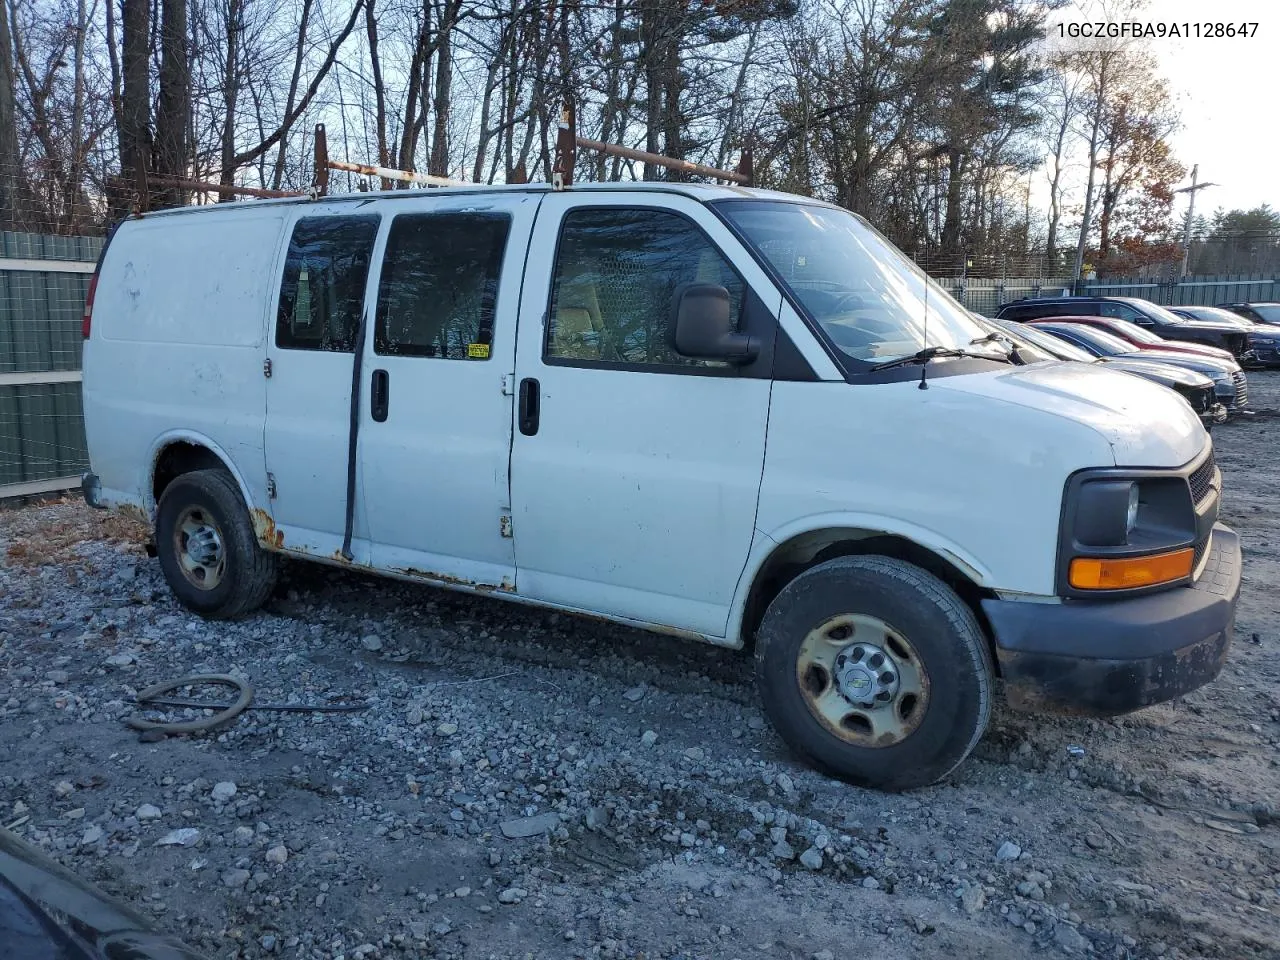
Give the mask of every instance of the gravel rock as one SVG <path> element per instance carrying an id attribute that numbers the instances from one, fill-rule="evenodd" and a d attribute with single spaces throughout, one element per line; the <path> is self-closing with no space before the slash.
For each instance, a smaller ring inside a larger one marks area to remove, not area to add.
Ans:
<path id="1" fill-rule="evenodd" d="M 141 804 L 135 812 L 136 818 L 140 821 L 150 821 L 162 818 L 162 811 L 157 807 L 151 804 Z"/>
<path id="2" fill-rule="evenodd" d="M 520 903 L 527 895 L 527 891 L 518 887 L 512 887 L 502 890 L 498 895 L 498 899 L 499 903 L 508 905 Z"/>
<path id="3" fill-rule="evenodd" d="M 559 815 L 553 811 L 539 815 L 501 822 L 500 829 L 503 835 L 509 839 L 518 839 L 527 838 L 550 832 L 559 826 L 560 820 Z"/>
<path id="4" fill-rule="evenodd" d="M 215 784 L 211 792 L 211 796 L 214 801 L 218 803 L 225 803 L 237 794 L 237 787 L 235 783 L 230 781 L 222 781 Z"/>
<path id="5" fill-rule="evenodd" d="M 1059 923 L 1054 930 L 1054 942 L 1067 953 L 1076 954 L 1086 952 L 1090 946 L 1088 939 L 1081 935 L 1075 927 L 1064 923 Z"/>
<path id="6" fill-rule="evenodd" d="M 448 737 L 457 733 L 458 727 L 457 723 L 446 722 L 438 725 L 436 729 L 436 734 L 443 737 Z"/>
<path id="7" fill-rule="evenodd" d="M 228 870 L 223 873 L 221 878 L 224 885 L 233 888 L 242 888 L 248 883 L 251 878 L 251 874 L 249 870 L 240 868 Z"/>
<path id="8" fill-rule="evenodd" d="M 289 857 L 289 853 L 286 845 L 280 844 L 269 849 L 265 854 L 265 858 L 268 863 L 279 865 L 286 863 Z"/>
<path id="9" fill-rule="evenodd" d="M 869 875 L 862 880 L 861 885 L 865 888 L 875 890 L 880 888 L 880 884 L 877 878 Z"/>
<path id="10" fill-rule="evenodd" d="M 633 703 L 642 700 L 645 696 L 648 689 L 645 684 L 641 684 L 628 689 L 622 694 L 623 698 Z"/>
<path id="11" fill-rule="evenodd" d="M 201 835 L 199 830 L 195 828 L 180 828 L 169 832 L 155 842 L 154 846 L 181 846 L 186 847 L 195 845 L 199 840 Z"/>
<path id="12" fill-rule="evenodd" d="M 813 847 L 809 847 L 800 856 L 800 863 L 808 869 L 814 871 L 822 870 L 823 864 L 823 857 L 820 851 Z"/>
<path id="13" fill-rule="evenodd" d="M 965 912 L 970 915 L 975 915 L 982 911 L 986 902 L 986 896 L 984 890 L 979 886 L 973 885 L 965 888 L 961 896 L 961 904 Z"/>
<path id="14" fill-rule="evenodd" d="M 383 647 L 383 642 L 377 635 L 369 634 L 362 637 L 360 642 L 363 649 L 373 652 L 380 651 Z"/>
<path id="15" fill-rule="evenodd" d="M 1021 855 L 1022 851 L 1019 845 L 1011 841 L 1006 841 L 1001 844 L 996 854 L 996 861 L 1010 861 L 1017 860 Z"/>
<path id="16" fill-rule="evenodd" d="M 134 655 L 129 653 L 119 653 L 108 657 L 103 661 L 106 665 L 117 668 L 123 668 L 135 663 L 136 659 Z"/>
<path id="17" fill-rule="evenodd" d="M 657 742 L 658 738 L 657 733 L 651 730 L 646 730 L 642 735 L 641 740 L 642 744 L 647 747 L 651 747 Z"/>

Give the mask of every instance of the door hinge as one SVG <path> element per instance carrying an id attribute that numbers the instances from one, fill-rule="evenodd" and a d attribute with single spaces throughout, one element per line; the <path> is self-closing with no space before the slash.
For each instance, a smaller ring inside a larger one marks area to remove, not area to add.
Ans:
<path id="1" fill-rule="evenodd" d="M 277 488 L 275 479 L 273 474 L 268 472 L 266 476 L 266 490 L 269 499 L 275 499 L 277 495 Z"/>
<path id="2" fill-rule="evenodd" d="M 503 514 L 500 518 L 500 531 L 503 538 L 513 538 L 511 516 Z"/>
<path id="3" fill-rule="evenodd" d="M 513 395 L 513 384 L 515 377 L 514 373 L 503 374 L 501 378 L 501 385 L 502 395 L 509 396 Z"/>
<path id="4" fill-rule="evenodd" d="M 273 368 L 271 358 L 264 359 L 263 368 L 263 373 L 265 378 L 271 378 Z"/>

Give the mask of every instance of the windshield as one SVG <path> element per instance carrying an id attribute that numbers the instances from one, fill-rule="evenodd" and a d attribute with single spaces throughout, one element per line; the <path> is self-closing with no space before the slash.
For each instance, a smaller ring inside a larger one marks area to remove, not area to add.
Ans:
<path id="1" fill-rule="evenodd" d="M 1095 348 L 1102 356 L 1113 356 L 1139 352 L 1136 348 L 1117 337 L 1099 330 L 1073 324 L 1069 327 L 1065 327 L 1061 332 L 1069 334 Z M 1060 332 L 1049 327 L 1049 332 L 1054 333 Z"/>
<path id="2" fill-rule="evenodd" d="M 1050 332 L 1027 325 L 1015 324 L 1006 324 L 996 321 L 1003 328 L 1010 331 L 1012 336 L 1021 338 L 1058 358 L 1083 362 L 1095 362 L 1096 358 L 1085 350 L 1056 336 Z"/>
<path id="3" fill-rule="evenodd" d="M 864 220 L 847 210 L 784 201 L 718 201 L 715 207 L 743 233 L 748 243 L 772 266 L 796 299 L 855 368 L 909 356 L 928 346 L 943 346 L 1004 360 L 1007 352 L 996 343 L 972 344 L 988 333 L 941 287 Z"/>
<path id="4" fill-rule="evenodd" d="M 1162 306 L 1146 300 L 1136 300 L 1131 302 L 1144 313 L 1165 323 L 1182 325 L 1187 322 L 1186 318 L 1181 317 Z"/>

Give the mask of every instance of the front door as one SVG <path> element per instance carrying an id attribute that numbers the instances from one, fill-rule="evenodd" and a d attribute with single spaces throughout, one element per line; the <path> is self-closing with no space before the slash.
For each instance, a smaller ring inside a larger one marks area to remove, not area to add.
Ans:
<path id="1" fill-rule="evenodd" d="M 269 501 L 279 547 L 320 557 L 336 557 L 343 544 L 347 499 L 353 368 L 370 266 L 381 221 L 377 213 L 355 212 L 351 203 L 321 203 L 304 207 L 288 229 L 287 250 L 275 298 L 276 312 L 268 349 L 267 412 L 265 432 L 266 469 L 275 483 L 275 498 Z M 368 562 L 368 541 L 358 535 L 351 544 L 354 563 Z"/>
<path id="2" fill-rule="evenodd" d="M 763 462 L 770 394 L 771 356 L 744 368 L 680 357 L 666 344 L 667 316 L 673 291 L 682 281 L 706 281 L 726 286 L 741 323 L 764 332 L 765 354 L 770 354 L 781 298 L 752 262 L 735 271 L 723 251 L 738 243 L 711 212 L 694 200 L 673 195 L 582 192 L 548 194 L 539 210 L 526 271 L 516 362 L 520 411 L 512 452 L 512 509 L 521 594 L 561 605 L 723 637 L 734 591 L 751 547 Z"/>
<path id="3" fill-rule="evenodd" d="M 379 200 L 370 206 L 388 221 L 384 251 L 377 265 L 376 299 L 371 304 L 362 373 L 359 441 L 360 487 L 373 567 L 435 581 L 514 591 L 516 571 L 510 521 L 509 477 L 516 325 L 522 268 L 539 194 L 474 197 L 433 190 L 431 197 Z"/>

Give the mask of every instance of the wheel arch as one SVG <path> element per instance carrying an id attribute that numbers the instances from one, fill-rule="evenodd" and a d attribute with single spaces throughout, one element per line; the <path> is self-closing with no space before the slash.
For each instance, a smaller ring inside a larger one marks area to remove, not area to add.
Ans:
<path id="1" fill-rule="evenodd" d="M 954 590 L 975 615 L 994 654 L 992 629 L 980 600 L 996 595 L 990 586 L 990 574 L 972 558 L 951 547 L 894 527 L 889 524 L 847 523 L 842 522 L 810 526 L 779 537 L 761 537 L 768 546 L 757 553 L 742 580 L 727 636 L 737 640 L 735 646 L 748 648 L 753 645 L 756 632 L 768 606 L 782 589 L 804 571 L 827 560 L 846 555 L 882 555 L 909 562 L 935 575 Z"/>
<path id="2" fill-rule="evenodd" d="M 242 473 L 231 456 L 217 443 L 205 435 L 189 430 L 174 430 L 161 435 L 153 444 L 147 462 L 147 472 L 143 482 L 140 486 L 148 516 L 154 521 L 157 505 L 165 487 L 179 475 L 199 469 L 221 468 L 231 475 L 249 512 L 254 519 L 255 529 L 259 526 L 257 517 L 261 511 L 255 508 L 255 501 Z"/>

